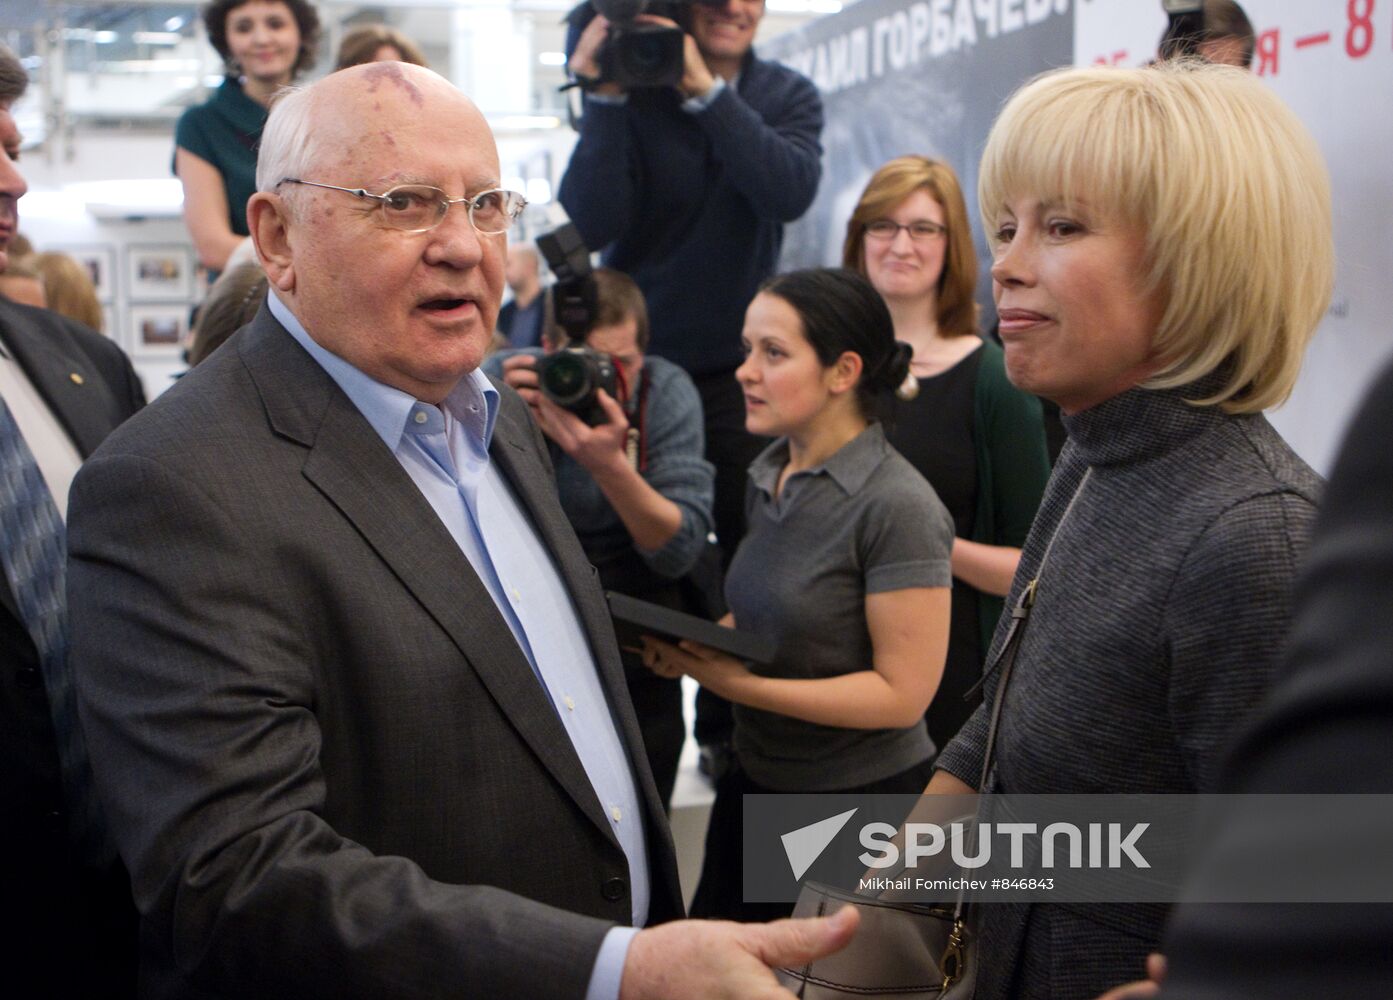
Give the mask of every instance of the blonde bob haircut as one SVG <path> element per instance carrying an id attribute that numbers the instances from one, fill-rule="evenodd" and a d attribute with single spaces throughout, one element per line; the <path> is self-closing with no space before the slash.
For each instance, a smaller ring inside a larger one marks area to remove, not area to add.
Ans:
<path id="1" fill-rule="evenodd" d="M 1318 146 L 1292 112 L 1251 74 L 1234 68 L 1181 60 L 1143 69 L 1091 68 L 1049 72 L 1028 83 L 1009 100 L 989 134 L 980 173 L 979 200 L 985 227 L 994 231 L 1008 198 L 1030 197 L 1078 211 L 1085 219 L 1104 219 L 1138 227 L 1146 236 L 1147 288 L 1161 290 L 1166 306 L 1152 344 L 1163 367 L 1143 384 L 1147 388 L 1181 388 L 1222 367 L 1223 384 L 1195 405 L 1220 405 L 1231 413 L 1254 413 L 1285 401 L 1294 386 L 1306 346 L 1330 302 L 1334 270 L 1329 180 Z"/>
<path id="2" fill-rule="evenodd" d="M 942 208 L 947 232 L 943 268 L 937 287 L 936 305 L 938 332 L 947 338 L 977 333 L 978 310 L 974 297 L 977 275 L 977 258 L 961 185 L 951 167 L 944 162 L 917 155 L 907 155 L 890 160 L 878 169 L 866 186 L 848 222 L 843 250 L 843 266 L 867 277 L 864 248 L 867 223 L 886 216 L 919 189 L 926 191 Z"/>

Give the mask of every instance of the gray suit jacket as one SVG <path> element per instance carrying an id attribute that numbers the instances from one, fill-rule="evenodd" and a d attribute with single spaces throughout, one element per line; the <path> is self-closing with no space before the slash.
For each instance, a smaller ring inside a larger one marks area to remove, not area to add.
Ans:
<path id="1" fill-rule="evenodd" d="M 99 782 L 142 914 L 142 992 L 144 996 L 580 997 L 605 930 L 630 915 L 627 865 L 566 733 L 485 588 L 415 485 L 346 396 L 264 308 L 253 324 L 99 449 L 75 482 L 70 519 L 70 595 L 80 698 Z M 505 388 L 491 452 L 534 521 L 576 603 L 645 807 L 654 923 L 682 913 L 670 837 L 645 762 L 603 596 L 557 501 L 540 436 L 520 399 Z"/>

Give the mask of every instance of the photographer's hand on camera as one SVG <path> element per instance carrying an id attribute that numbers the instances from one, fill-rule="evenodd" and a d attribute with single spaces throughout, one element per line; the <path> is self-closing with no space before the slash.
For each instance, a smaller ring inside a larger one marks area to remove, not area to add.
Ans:
<path id="1" fill-rule="evenodd" d="M 684 55 L 683 76 L 677 88 L 685 98 L 701 97 L 706 95 L 715 84 L 715 78 L 701 53 L 696 39 L 689 33 L 684 33 Z M 637 23 L 655 25 L 673 28 L 678 28 L 677 23 L 667 18 L 656 15 L 642 14 L 635 19 Z"/>
<path id="2" fill-rule="evenodd" d="M 605 414 L 607 421 L 592 427 L 575 414 L 558 405 L 537 390 L 533 411 L 543 432 L 567 454 L 590 473 L 603 488 L 605 478 L 632 472 L 626 452 L 629 421 L 615 399 L 602 389 L 596 389 L 596 401 Z"/>
<path id="3" fill-rule="evenodd" d="M 581 33 L 568 63 L 568 68 L 573 77 L 584 84 L 589 93 L 607 96 L 620 96 L 627 92 L 614 82 L 590 83 L 600 79 L 602 73 L 599 61 L 599 54 L 609 36 L 610 22 L 606 17 L 597 13 Z"/>

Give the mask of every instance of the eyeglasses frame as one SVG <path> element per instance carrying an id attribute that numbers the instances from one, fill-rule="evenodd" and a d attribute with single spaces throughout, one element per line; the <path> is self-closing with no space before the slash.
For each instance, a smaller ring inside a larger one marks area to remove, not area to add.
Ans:
<path id="1" fill-rule="evenodd" d="M 917 220 L 913 223 L 907 224 L 897 223 L 890 219 L 881 218 L 872 220 L 862 226 L 865 238 L 878 240 L 887 243 L 893 242 L 898 236 L 901 230 L 908 232 L 911 240 L 916 243 L 925 243 L 945 238 L 948 231 L 947 226 L 928 220 Z M 915 236 L 912 226 L 926 224 L 935 228 L 929 236 L 923 237 Z M 872 231 L 872 225 L 883 225 L 896 227 L 893 234 L 882 235 Z"/>
<path id="2" fill-rule="evenodd" d="M 432 185 L 413 183 L 397 185 L 380 194 L 373 193 L 361 188 L 349 188 L 292 177 L 280 179 L 276 186 L 284 184 L 298 184 L 345 192 L 360 198 L 375 200 L 383 211 L 384 219 L 386 202 L 392 193 L 402 188 L 430 188 L 440 192 L 445 209 L 441 210 L 435 223 L 428 227 L 419 229 L 403 229 L 388 223 L 390 229 L 413 234 L 432 231 L 444 221 L 448 214 L 449 207 L 455 204 L 466 204 L 471 226 L 481 235 L 502 235 L 508 232 L 508 227 L 497 231 L 488 231 L 480 228 L 475 222 L 473 213 L 479 199 L 487 195 L 499 192 L 516 197 L 518 207 L 508 218 L 509 227 L 517 219 L 528 204 L 527 199 L 518 192 L 503 188 L 490 188 L 471 197 L 449 198 L 444 191 Z"/>

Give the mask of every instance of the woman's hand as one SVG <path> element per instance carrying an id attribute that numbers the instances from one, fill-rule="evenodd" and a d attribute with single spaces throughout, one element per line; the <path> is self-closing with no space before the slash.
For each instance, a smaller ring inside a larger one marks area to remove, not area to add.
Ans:
<path id="1" fill-rule="evenodd" d="M 684 640 L 680 646 L 649 636 L 643 636 L 643 663 L 660 676 L 670 678 L 688 675 L 710 691 L 730 700 L 739 700 L 733 696 L 741 685 L 756 676 L 740 660 L 689 640 Z"/>

